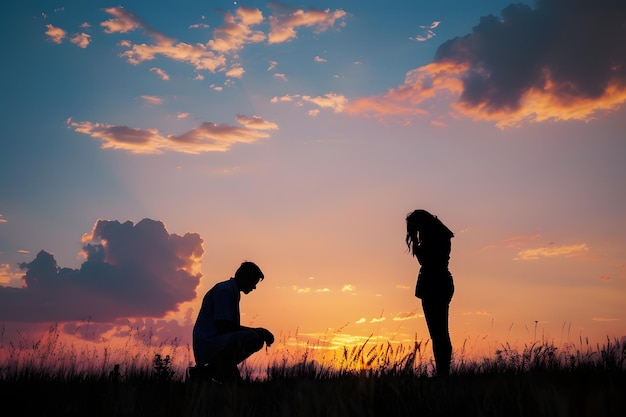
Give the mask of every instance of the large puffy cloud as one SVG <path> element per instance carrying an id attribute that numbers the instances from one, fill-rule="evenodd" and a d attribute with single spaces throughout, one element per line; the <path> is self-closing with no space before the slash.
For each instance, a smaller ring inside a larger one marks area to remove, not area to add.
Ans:
<path id="1" fill-rule="evenodd" d="M 144 219 L 138 223 L 98 220 L 91 232 L 83 236 L 83 251 L 87 259 L 78 270 L 59 267 L 52 253 L 41 250 L 34 260 L 19 266 L 25 271 L 23 288 L 0 288 L 0 321 L 15 322 L 62 322 L 88 320 L 92 322 L 109 322 L 120 318 L 137 317 L 162 317 L 169 312 L 176 311 L 181 303 L 193 300 L 201 277 L 200 260 L 203 254 L 202 240 L 197 233 L 187 233 L 182 236 L 168 233 L 163 223 L 149 219 Z"/>
<path id="2" fill-rule="evenodd" d="M 534 9 L 524 4 L 513 4 L 503 9 L 501 20 L 492 15 L 481 18 L 470 34 L 447 41 L 438 48 L 434 62 L 408 72 L 403 85 L 389 90 L 386 94 L 354 100 L 346 110 L 353 114 L 368 114 L 380 117 L 398 115 L 408 118 L 425 113 L 434 100 L 444 97 L 453 101 L 452 111 L 477 120 L 489 120 L 501 127 L 517 126 L 528 121 L 563 120 L 589 120 L 603 110 L 616 109 L 626 101 L 626 5 L 623 0 L 538 0 Z"/>

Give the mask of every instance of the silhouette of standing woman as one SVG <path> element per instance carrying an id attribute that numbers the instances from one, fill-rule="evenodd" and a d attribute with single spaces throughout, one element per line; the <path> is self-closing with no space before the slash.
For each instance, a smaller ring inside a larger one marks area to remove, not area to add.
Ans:
<path id="1" fill-rule="evenodd" d="M 448 268 L 451 248 L 451 239 L 454 235 L 437 217 L 424 210 L 419 209 L 412 212 L 406 218 L 407 233 L 406 242 L 409 249 L 421 265 L 418 276 L 415 295 L 421 299 L 424 314 L 432 343 L 437 375 L 449 375 L 452 351 L 448 323 L 449 305 L 454 292 L 453 278 Z"/>

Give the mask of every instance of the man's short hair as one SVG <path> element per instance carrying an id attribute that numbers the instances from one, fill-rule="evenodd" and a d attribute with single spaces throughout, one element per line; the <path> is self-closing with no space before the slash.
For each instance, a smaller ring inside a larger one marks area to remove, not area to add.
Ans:
<path id="1" fill-rule="evenodd" d="M 264 280 L 264 275 L 260 268 L 254 263 L 249 261 L 244 261 L 237 270 L 235 274 L 235 278 L 244 277 L 250 277 L 259 278 L 259 280 Z"/>

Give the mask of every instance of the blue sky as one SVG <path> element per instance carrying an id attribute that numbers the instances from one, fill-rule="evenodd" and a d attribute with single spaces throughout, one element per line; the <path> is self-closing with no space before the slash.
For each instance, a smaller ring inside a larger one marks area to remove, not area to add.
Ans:
<path id="1" fill-rule="evenodd" d="M 0 321 L 14 328 L 39 330 L 51 322 L 73 323 L 92 318 L 108 336 L 128 320 L 159 320 L 165 337 L 188 337 L 202 295 L 213 283 L 229 278 L 242 260 L 254 260 L 269 278 L 242 302 L 243 320 L 259 322 L 279 334 L 299 330 L 314 340 L 341 327 L 345 343 L 371 335 L 399 341 L 427 336 L 418 300 L 412 297 L 418 266 L 404 247 L 404 216 L 419 207 L 435 213 L 455 232 L 451 265 L 457 288 L 451 311 L 452 337 L 456 343 L 483 336 L 524 341 L 536 320 L 551 337 L 589 335 L 599 340 L 625 336 L 626 255 L 624 178 L 626 81 L 624 5 L 617 1 L 575 2 L 553 0 L 536 3 L 429 1 L 273 3 L 259 2 L 100 2 L 30 2 L 10 6 L 0 19 L 6 40 L 1 104 L 4 117 L 0 157 L 0 289 Z M 60 268 L 45 269 L 46 259 Z"/>

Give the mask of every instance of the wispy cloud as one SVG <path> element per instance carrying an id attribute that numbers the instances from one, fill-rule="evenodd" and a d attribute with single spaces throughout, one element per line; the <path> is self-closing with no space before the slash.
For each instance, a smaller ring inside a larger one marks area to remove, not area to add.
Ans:
<path id="1" fill-rule="evenodd" d="M 141 97 L 146 103 L 155 105 L 159 105 L 163 103 L 163 99 L 157 96 L 147 95 L 142 95 Z"/>
<path id="2" fill-rule="evenodd" d="M 325 31 L 334 26 L 335 22 L 346 17 L 347 13 L 340 9 L 331 12 L 330 9 L 322 10 L 311 9 L 307 11 L 299 9 L 294 11 L 281 11 L 277 14 L 269 17 L 271 30 L 268 36 L 268 42 L 271 44 L 286 42 L 297 37 L 296 29 L 303 27 L 313 27 L 315 33 L 320 33 Z"/>
<path id="3" fill-rule="evenodd" d="M 154 68 L 150 68 L 151 73 L 152 72 L 154 72 L 163 80 L 170 80 L 170 76 L 163 70 L 162 69 L 157 67 L 152 67 Z"/>
<path id="4" fill-rule="evenodd" d="M 568 257 L 577 256 L 589 251 L 588 245 L 582 244 L 559 246 L 551 246 L 520 250 L 514 259 L 517 260 L 534 260 L 547 257 L 568 256 Z"/>
<path id="5" fill-rule="evenodd" d="M 274 72 L 273 77 L 278 78 L 286 82 L 288 80 L 286 76 L 286 74 L 282 73 L 275 73 Z"/>
<path id="6" fill-rule="evenodd" d="M 115 7 L 104 10 L 115 17 L 102 23 L 106 33 L 124 33 L 141 28 L 156 42 L 154 45 L 125 43 L 130 49 L 121 54 L 130 63 L 136 65 L 145 61 L 153 60 L 158 54 L 170 59 L 190 64 L 197 70 L 206 70 L 214 72 L 226 64 L 226 59 L 223 55 L 215 53 L 205 45 L 201 44 L 190 45 L 170 38 L 153 29 L 137 16 L 121 7 Z"/>
<path id="7" fill-rule="evenodd" d="M 418 313 L 416 311 L 413 311 L 409 312 L 402 312 L 397 314 L 392 320 L 395 321 L 403 321 L 416 318 L 418 317 Z"/>
<path id="8" fill-rule="evenodd" d="M 270 100 L 272 103 L 287 102 L 293 102 L 297 106 L 301 106 L 305 103 L 310 103 L 315 105 L 322 109 L 330 109 L 337 113 L 339 113 L 343 111 L 348 102 L 347 97 L 338 94 L 332 93 L 327 93 L 322 96 L 318 96 L 312 97 L 312 96 L 296 94 L 292 95 L 275 96 Z"/>
<path id="9" fill-rule="evenodd" d="M 413 38 L 409 38 L 412 40 L 418 41 L 419 42 L 423 42 L 433 38 L 436 35 L 433 30 L 439 26 L 440 22 L 436 21 L 434 21 L 428 26 L 421 25 L 420 27 L 424 32 L 425 33 L 421 35 L 417 35 Z"/>
<path id="10" fill-rule="evenodd" d="M 261 130 L 274 130 L 278 129 L 278 125 L 276 123 L 265 120 L 262 117 L 254 115 L 251 118 L 241 114 L 237 114 L 236 117 L 237 122 L 246 127 Z"/>
<path id="11" fill-rule="evenodd" d="M 137 154 L 159 154 L 168 151 L 195 154 L 210 152 L 226 152 L 234 145 L 240 143 L 254 143 L 270 136 L 262 130 L 277 129 L 276 125 L 257 117 L 248 118 L 240 115 L 238 119 L 254 127 L 245 126 L 241 127 L 227 124 L 220 124 L 205 122 L 195 128 L 180 135 L 163 135 L 156 129 L 144 129 L 90 122 L 76 122 L 70 119 L 68 121 L 68 126 L 78 132 L 102 141 L 101 148 L 125 150 Z"/>

